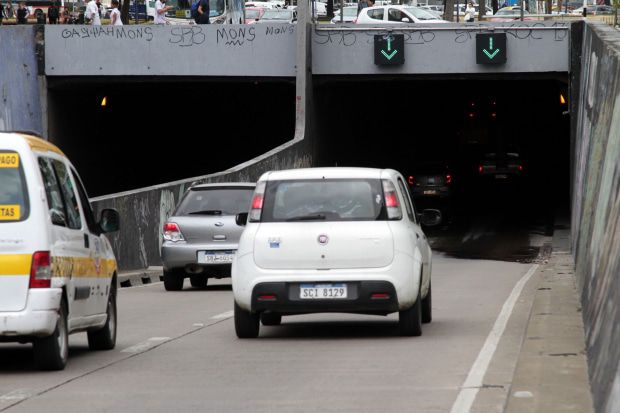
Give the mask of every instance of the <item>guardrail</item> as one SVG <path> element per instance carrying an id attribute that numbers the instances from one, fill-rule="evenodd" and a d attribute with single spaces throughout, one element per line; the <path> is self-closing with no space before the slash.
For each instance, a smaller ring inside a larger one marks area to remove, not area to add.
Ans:
<path id="1" fill-rule="evenodd" d="M 344 27 L 340 26 L 320 27 L 315 27 L 314 30 L 320 32 L 341 32 L 367 32 L 384 31 L 412 32 L 421 31 L 425 32 L 432 31 L 474 31 L 478 32 L 482 30 L 494 31 L 497 30 L 524 31 L 569 30 L 570 26 L 541 27 L 535 26 L 520 27 L 500 26 L 462 26 L 436 27 L 436 25 L 423 27 L 412 27 L 404 25 L 389 25 L 391 26 L 377 27 Z"/>

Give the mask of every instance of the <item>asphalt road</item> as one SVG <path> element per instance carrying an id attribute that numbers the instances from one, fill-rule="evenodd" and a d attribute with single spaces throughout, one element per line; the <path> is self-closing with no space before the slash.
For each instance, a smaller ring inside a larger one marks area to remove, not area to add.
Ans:
<path id="1" fill-rule="evenodd" d="M 514 285 L 531 269 L 531 264 L 451 258 L 435 254 L 433 276 L 433 323 L 424 326 L 423 337 L 399 338 L 396 315 L 385 317 L 334 314 L 285 317 L 280 327 L 261 327 L 261 336 L 254 340 L 238 340 L 234 333 L 230 280 L 218 281 L 204 290 L 191 289 L 187 280 L 185 291 L 165 292 L 161 283 L 120 290 L 118 343 L 115 351 L 89 352 L 84 333 L 70 336 L 70 361 L 63 372 L 40 372 L 33 369 L 31 345 L 0 344 L 0 411 L 21 412 L 123 412 L 127 411 L 292 412 L 369 412 L 384 411 L 449 412 Z M 510 341 L 518 343 L 523 331 L 517 329 Z M 527 311 L 515 311 L 514 315 L 526 320 Z M 497 351 L 499 357 L 517 357 L 509 352 Z M 491 365 L 507 370 L 504 364 L 494 361 Z M 493 407 L 501 405 L 501 400 L 492 402 Z"/>

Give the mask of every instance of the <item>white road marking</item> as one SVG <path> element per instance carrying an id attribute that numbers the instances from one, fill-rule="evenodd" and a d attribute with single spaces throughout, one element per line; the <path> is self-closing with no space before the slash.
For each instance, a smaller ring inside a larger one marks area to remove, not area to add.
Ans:
<path id="1" fill-rule="evenodd" d="M 518 391 L 513 394 L 513 396 L 516 398 L 533 398 L 533 394 L 531 392 L 527 391 Z"/>
<path id="2" fill-rule="evenodd" d="M 17 389 L 1 396 L 0 397 L 0 402 L 9 402 L 23 400 L 30 398 L 32 396 L 31 392 L 26 389 Z"/>
<path id="3" fill-rule="evenodd" d="M 120 352 L 127 353 L 140 353 L 145 351 L 162 343 L 171 339 L 170 337 L 152 337 L 147 340 L 127 348 L 124 349 Z"/>
<path id="4" fill-rule="evenodd" d="M 234 316 L 234 311 L 231 310 L 211 317 L 211 319 L 217 320 L 230 318 Z"/>
<path id="5" fill-rule="evenodd" d="M 195 323 L 194 322 L 193 327 L 204 327 L 204 323 Z"/>
<path id="6" fill-rule="evenodd" d="M 469 413 L 474 402 L 487 370 L 493 356 L 515 305 L 525 285 L 536 271 L 540 265 L 534 264 L 528 271 L 516 284 L 508 298 L 505 302 L 500 313 L 497 318 L 492 329 L 487 338 L 476 360 L 472 366 L 466 379 L 451 409 L 451 413 Z"/>

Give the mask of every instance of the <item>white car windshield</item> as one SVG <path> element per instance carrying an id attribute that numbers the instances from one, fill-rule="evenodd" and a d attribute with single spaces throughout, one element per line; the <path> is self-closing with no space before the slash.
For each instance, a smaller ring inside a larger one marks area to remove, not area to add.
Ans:
<path id="1" fill-rule="evenodd" d="M 420 20 L 439 20 L 436 15 L 433 14 L 423 9 L 418 8 L 414 7 L 409 7 L 411 8 L 406 8 L 404 9 L 415 17 Z"/>
<path id="2" fill-rule="evenodd" d="M 291 20 L 292 18 L 292 12 L 284 10 L 267 10 L 264 14 L 262 18 L 262 20 Z"/>

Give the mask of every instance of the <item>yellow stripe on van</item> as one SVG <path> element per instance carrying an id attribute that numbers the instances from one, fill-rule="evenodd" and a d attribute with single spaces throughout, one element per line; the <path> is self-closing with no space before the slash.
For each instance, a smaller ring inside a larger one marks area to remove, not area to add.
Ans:
<path id="1" fill-rule="evenodd" d="M 18 168 L 19 166 L 19 155 L 16 153 L 12 153 L 0 152 L 0 168 Z"/>
<path id="2" fill-rule="evenodd" d="M 19 134 L 21 136 L 25 139 L 31 148 L 31 149 L 41 151 L 48 151 L 56 153 L 61 156 L 65 156 L 63 152 L 57 147 L 49 142 L 31 135 Z"/>
<path id="3" fill-rule="evenodd" d="M 13 275 L 30 275 L 30 272 L 32 260 L 32 255 L 28 254 L 18 254 L 14 255 L 0 254 L 0 276 Z"/>
<path id="4" fill-rule="evenodd" d="M 52 257 L 52 272 L 54 277 L 96 278 L 110 278 L 117 268 L 116 260 L 112 259 L 96 259 L 88 257 Z"/>
<path id="5" fill-rule="evenodd" d="M 20 205 L 0 205 L 0 221 L 19 221 L 21 218 L 21 214 Z"/>

